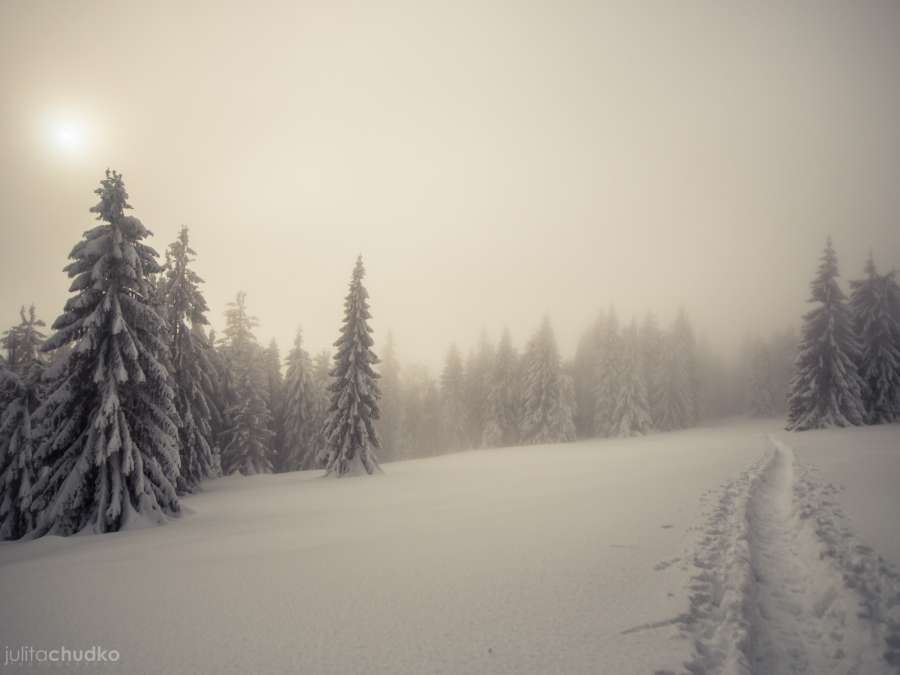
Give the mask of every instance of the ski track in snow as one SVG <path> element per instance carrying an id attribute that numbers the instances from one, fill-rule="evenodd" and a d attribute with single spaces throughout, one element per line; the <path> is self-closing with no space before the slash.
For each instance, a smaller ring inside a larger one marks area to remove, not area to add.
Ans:
<path id="1" fill-rule="evenodd" d="M 796 463 L 792 448 L 769 436 L 765 455 L 735 480 L 724 485 L 701 531 L 692 557 L 695 570 L 689 589 L 689 610 L 680 620 L 681 629 L 692 642 L 695 654 L 684 666 L 692 675 L 781 675 L 794 673 L 864 675 L 900 673 L 900 575 L 872 550 L 856 541 L 833 498 L 838 488 L 817 480 L 815 467 Z"/>

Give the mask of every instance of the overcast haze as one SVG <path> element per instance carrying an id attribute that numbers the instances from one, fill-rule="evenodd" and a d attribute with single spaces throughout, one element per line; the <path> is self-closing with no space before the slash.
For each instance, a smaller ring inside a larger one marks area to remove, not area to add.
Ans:
<path id="1" fill-rule="evenodd" d="M 686 306 L 699 332 L 726 353 L 746 334 L 796 327 L 826 235 L 833 235 L 844 278 L 858 276 L 870 247 L 881 267 L 900 265 L 900 3 L 621 3 L 410 3 L 376 7 L 366 3 L 236 3 L 22 2 L 0 1 L 0 270 L 0 320 L 11 326 L 20 304 L 34 301 L 48 324 L 60 313 L 70 283 L 62 271 L 68 252 L 92 222 L 93 192 L 107 166 L 123 172 L 135 214 L 155 233 L 152 243 L 161 255 L 181 224 L 189 226 L 215 328 L 222 329 L 224 304 L 243 288 L 260 323 L 260 342 L 275 336 L 284 354 L 299 323 L 312 351 L 335 340 L 355 255 L 365 256 L 379 351 L 386 329 L 393 329 L 403 360 L 438 364 L 451 340 L 467 349 L 484 327 L 494 339 L 505 323 L 520 346 L 549 311 L 565 356 L 597 310 L 614 303 L 622 319 L 653 309 L 667 322 L 680 304 Z"/>

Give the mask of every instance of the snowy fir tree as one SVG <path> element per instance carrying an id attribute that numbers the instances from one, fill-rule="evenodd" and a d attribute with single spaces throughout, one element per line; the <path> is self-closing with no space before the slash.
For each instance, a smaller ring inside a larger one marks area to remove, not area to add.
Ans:
<path id="1" fill-rule="evenodd" d="M 467 359 L 465 370 L 465 398 L 467 429 L 467 433 L 470 443 L 474 447 L 480 447 L 484 435 L 488 406 L 488 399 L 491 375 L 494 359 L 493 347 L 484 331 L 482 332 L 477 350 L 471 351 Z"/>
<path id="2" fill-rule="evenodd" d="M 208 334 L 199 326 L 195 326 L 194 330 L 198 335 L 198 340 L 204 342 L 209 361 L 212 369 L 213 380 L 209 398 L 211 405 L 211 421 L 213 446 L 216 451 L 214 455 L 214 462 L 217 466 L 217 472 L 213 472 L 213 476 L 221 476 L 221 450 L 227 442 L 227 432 L 231 427 L 230 421 L 227 416 L 234 400 L 232 375 L 226 358 L 223 352 L 224 344 L 217 339 L 217 333 L 211 329 Z"/>
<path id="3" fill-rule="evenodd" d="M 682 307 L 677 314 L 671 330 L 671 339 L 673 343 L 673 349 L 683 364 L 679 371 L 685 378 L 683 385 L 686 394 L 684 402 L 685 417 L 682 424 L 683 427 L 693 427 L 698 423 L 700 415 L 700 408 L 699 404 L 700 394 L 699 369 L 696 339 L 690 320 L 686 311 Z"/>
<path id="4" fill-rule="evenodd" d="M 638 332 L 636 324 L 632 323 L 622 336 L 621 343 L 621 361 L 619 375 L 619 390 L 615 401 L 610 428 L 610 436 L 625 437 L 645 434 L 652 430 L 652 425 L 644 380 Z"/>
<path id="5" fill-rule="evenodd" d="M 601 312 L 596 319 L 582 335 L 577 345 L 573 363 L 573 374 L 576 400 L 575 423 L 578 436 L 582 438 L 588 438 L 594 436 L 595 426 L 594 422 L 596 403 L 596 393 L 600 350 L 605 332 L 606 314 Z"/>
<path id="6" fill-rule="evenodd" d="M 673 430 L 691 427 L 698 421 L 698 388 L 694 337 L 686 313 L 682 310 L 678 314 L 670 332 L 665 336 L 660 376 L 659 395 L 660 412 L 656 427 L 661 430 Z"/>
<path id="7" fill-rule="evenodd" d="M 189 492 L 195 489 L 201 481 L 212 475 L 217 451 L 212 425 L 215 414 L 214 394 L 216 374 L 211 358 L 209 346 L 200 328 L 208 324 L 206 316 L 207 304 L 200 290 L 200 285 L 203 281 L 190 266 L 196 254 L 190 246 L 188 228 L 182 227 L 176 240 L 168 247 L 165 273 L 161 283 L 162 302 L 167 320 L 173 378 L 175 383 L 176 406 L 181 422 L 179 430 L 181 465 L 178 483 L 179 491 Z"/>
<path id="8" fill-rule="evenodd" d="M 300 469 L 314 450 L 314 443 L 318 430 L 315 425 L 318 421 L 315 414 L 315 398 L 312 360 L 302 345 L 302 331 L 298 329 L 293 346 L 287 357 L 287 371 L 284 383 L 284 398 L 282 412 L 282 435 L 278 465 L 279 471 L 292 471 Z"/>
<path id="9" fill-rule="evenodd" d="M 810 429 L 864 424 L 866 416 L 862 398 L 865 385 L 857 370 L 862 351 L 853 324 L 853 319 L 837 280 L 839 275 L 837 257 L 829 237 L 816 275 L 811 285 L 811 302 L 817 305 L 804 316 L 801 343 L 788 403 L 788 429 L 799 431 Z"/>
<path id="10" fill-rule="evenodd" d="M 521 400 L 519 382 L 519 368 L 518 359 L 508 330 L 504 329 L 497 349 L 489 387 L 487 412 L 482 446 L 487 447 L 500 447 L 514 445 L 520 440 L 519 425 L 521 416 L 520 411 Z"/>
<path id="11" fill-rule="evenodd" d="M 534 444 L 543 444 L 574 441 L 575 437 L 573 385 L 562 371 L 561 362 L 554 335 L 549 319 L 545 317 L 536 333 L 529 342 L 523 357 L 523 396 L 522 441 Z"/>
<path id="12" fill-rule="evenodd" d="M 462 360 L 459 352 L 455 345 L 451 345 L 446 356 L 445 363 L 441 376 L 441 450 L 456 451 L 468 447 L 465 393 L 465 375 Z"/>
<path id="13" fill-rule="evenodd" d="M 665 337 L 654 314 L 648 313 L 641 326 L 639 333 L 640 357 L 647 397 L 648 410 L 654 428 L 656 429 L 662 417 L 662 374 L 664 366 L 665 342 Z"/>
<path id="14" fill-rule="evenodd" d="M 871 254 L 865 268 L 865 279 L 851 281 L 850 306 L 861 345 L 861 351 L 858 363 L 859 371 L 864 383 L 863 398 L 867 422 L 874 424 L 890 423 L 900 419 L 900 320 L 896 308 L 899 296 L 894 273 L 879 275 Z"/>
<path id="15" fill-rule="evenodd" d="M 596 361 L 596 375 L 594 391 L 594 430 L 597 435 L 608 436 L 613 434 L 614 413 L 621 387 L 622 347 L 618 321 L 615 311 L 611 308 L 602 325 L 602 333 L 598 347 L 598 357 Z"/>
<path id="16" fill-rule="evenodd" d="M 225 475 L 240 472 L 243 476 L 272 472 L 272 444 L 273 440 L 272 419 L 267 400 L 267 378 L 263 363 L 263 355 L 253 332 L 258 322 L 247 311 L 245 293 L 239 291 L 234 302 L 228 303 L 222 351 L 230 375 L 232 392 L 231 401 L 226 413 L 229 425 L 222 450 L 222 470 Z"/>
<path id="17" fill-rule="evenodd" d="M 758 341 L 750 347 L 750 379 L 749 408 L 753 416 L 762 418 L 774 416 L 776 410 L 776 395 L 774 389 L 772 360 L 768 344 L 762 341 Z"/>
<path id="18" fill-rule="evenodd" d="M 775 333 L 768 341 L 770 360 L 772 364 L 771 377 L 774 396 L 775 410 L 777 414 L 782 415 L 786 413 L 787 408 L 788 394 L 793 373 L 793 366 L 797 359 L 799 339 L 793 330 Z"/>
<path id="19" fill-rule="evenodd" d="M 151 234 L 136 217 L 127 215 L 127 194 L 120 174 L 108 170 L 97 191 L 100 201 L 92 210 L 102 223 L 86 232 L 70 253 L 71 263 L 64 269 L 73 280 L 69 289 L 76 294 L 66 302 L 63 314 L 53 324 L 54 333 L 43 346 L 48 351 L 70 344 L 73 348 L 50 381 L 47 395 L 33 417 L 40 440 L 34 452 L 35 465 L 43 467 L 33 489 L 32 510 L 36 518 L 35 533 L 71 534 L 86 530 L 98 532 L 118 530 L 138 520 L 160 521 L 180 510 L 175 484 L 179 472 L 178 417 L 168 371 L 165 321 L 152 306 L 147 275 L 160 272 L 156 252 L 142 241 Z"/>
<path id="20" fill-rule="evenodd" d="M 325 453 L 325 426 L 328 416 L 330 404 L 331 367 L 332 357 L 328 350 L 322 350 L 313 359 L 311 388 L 312 410 L 312 420 L 310 424 L 312 431 L 310 452 L 305 456 L 301 464 L 301 469 L 321 468 Z"/>
<path id="21" fill-rule="evenodd" d="M 374 343 L 368 321 L 371 317 L 368 302 L 368 294 L 363 284 L 365 272 L 361 255 L 358 256 L 344 305 L 345 313 L 340 338 L 333 344 L 337 349 L 331 374 L 333 381 L 330 387 L 331 399 L 325 433 L 326 447 L 325 465 L 327 474 L 339 477 L 364 472 L 370 474 L 380 470 L 375 451 L 380 445 L 374 425 L 379 416 L 378 400 L 380 393 L 377 381 L 378 375 L 372 367 L 379 360 L 371 348 Z"/>
<path id="22" fill-rule="evenodd" d="M 403 413 L 404 417 L 402 451 L 406 458 L 429 456 L 438 454 L 440 449 L 441 421 L 441 397 L 437 383 L 424 366 L 413 366 L 404 370 L 403 393 Z"/>
<path id="23" fill-rule="evenodd" d="M 276 342 L 273 338 L 262 354 L 262 367 L 264 372 L 266 399 L 270 414 L 270 429 L 272 433 L 271 454 L 273 460 L 282 454 L 284 401 L 284 378 L 282 372 L 280 351 Z"/>
<path id="24" fill-rule="evenodd" d="M 33 304 L 26 315 L 24 307 L 20 310 L 21 322 L 3 335 L 2 344 L 9 358 L 0 367 L 0 539 L 18 539 L 32 529 L 31 494 L 35 476 L 33 460 L 34 440 L 31 417 L 38 404 L 38 389 L 44 364 L 39 351 L 45 337 L 40 328 L 46 324 L 37 318 Z"/>
<path id="25" fill-rule="evenodd" d="M 380 366 L 380 387 L 382 395 L 380 403 L 380 417 L 377 424 L 377 428 L 381 444 L 380 454 L 383 461 L 399 458 L 402 435 L 403 417 L 400 365 L 397 358 L 393 334 L 388 332 L 383 351 Z"/>

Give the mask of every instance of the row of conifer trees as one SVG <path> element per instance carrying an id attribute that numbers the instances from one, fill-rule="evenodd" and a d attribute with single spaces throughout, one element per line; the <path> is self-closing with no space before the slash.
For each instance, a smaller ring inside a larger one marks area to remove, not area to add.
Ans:
<path id="1" fill-rule="evenodd" d="M 283 382 L 277 348 L 260 349 L 253 332 L 255 324 L 242 293 L 227 307 L 225 332 L 219 341 L 208 329 L 207 306 L 191 264 L 194 254 L 184 227 L 160 266 L 157 252 L 145 241 L 151 233 L 129 212 L 128 196 L 120 174 L 108 171 L 97 191 L 99 202 L 91 210 L 101 223 L 84 233 L 72 250 L 65 271 L 71 279 L 71 295 L 47 337 L 33 307 L 21 311 L 21 322 L 2 336 L 6 358 L 0 361 L 0 538 L 112 531 L 145 520 L 158 522 L 180 511 L 179 496 L 194 489 L 206 478 L 224 473 L 257 473 L 318 463 L 333 475 L 379 470 L 375 456 L 378 389 L 362 260 L 357 259 L 345 304 L 345 316 L 330 369 L 327 354 L 311 362 L 298 338 L 288 358 L 287 381 Z"/>
<path id="2" fill-rule="evenodd" d="M 100 222 L 76 243 L 64 270 L 71 279 L 70 295 L 48 338 L 33 306 L 21 312 L 21 322 L 3 334 L 0 362 L 0 538 L 118 530 L 140 520 L 160 521 L 180 511 L 179 497 L 196 489 L 205 478 L 231 473 L 251 474 L 322 467 L 334 475 L 379 471 L 376 423 L 389 442 L 379 453 L 388 459 L 475 447 L 574 440 L 575 401 L 572 377 L 564 371 L 549 320 L 544 320 L 520 358 L 506 332 L 495 351 L 484 343 L 478 358 L 483 370 L 464 369 L 458 353 L 452 349 L 438 389 L 425 371 L 417 388 L 401 372 L 389 341 L 384 371 L 386 417 L 379 415 L 380 390 L 361 258 L 354 269 L 334 358 L 326 351 L 312 357 L 304 348 L 300 331 L 283 365 L 275 341 L 263 349 L 255 335 L 257 323 L 242 292 L 227 306 L 224 329 L 218 338 L 209 328 L 208 313 L 186 227 L 166 250 L 164 264 L 147 241 L 151 233 L 133 216 L 121 174 L 109 171 L 96 191 L 99 201 L 91 210 Z"/>
<path id="3" fill-rule="evenodd" d="M 829 237 L 812 285 L 809 302 L 814 306 L 803 318 L 802 335 L 793 377 L 789 388 L 787 429 L 801 431 L 810 429 L 888 423 L 900 420 L 900 291 L 895 272 L 880 274 L 870 254 L 862 279 L 851 280 L 849 301 L 840 285 L 837 256 Z"/>
<path id="4" fill-rule="evenodd" d="M 164 264 L 146 240 L 152 234 L 133 216 L 121 174 L 109 171 L 96 191 L 100 201 L 91 210 L 100 222 L 75 244 L 66 267 L 72 294 L 47 336 L 32 306 L 2 338 L 6 359 L 0 358 L 0 538 L 117 530 L 138 519 L 159 520 L 179 512 L 179 497 L 214 475 L 324 468 L 335 475 L 379 471 L 376 449 L 383 460 L 419 456 L 468 448 L 571 441 L 578 435 L 628 435 L 692 425 L 697 417 L 693 335 L 684 313 L 668 334 L 662 333 L 652 321 L 620 331 L 614 314 L 600 318 L 583 339 L 574 363 L 562 362 L 549 319 L 544 319 L 520 356 L 506 330 L 495 348 L 486 338 L 465 362 L 452 346 L 438 382 L 420 367 L 401 368 L 389 338 L 380 375 L 376 372 L 362 259 L 354 267 L 335 357 L 324 351 L 312 357 L 304 348 L 300 331 L 283 365 L 275 341 L 263 349 L 255 335 L 256 323 L 241 292 L 227 308 L 221 337 L 210 330 L 201 279 L 192 267 L 195 256 L 186 227 L 166 250 Z"/>
<path id="5" fill-rule="evenodd" d="M 71 296 L 47 338 L 32 306 L 3 337 L 0 361 L 0 538 L 116 530 L 138 519 L 160 520 L 179 511 L 179 498 L 211 476 L 322 468 L 333 475 L 379 472 L 379 462 L 471 448 L 572 441 L 577 437 L 624 436 L 691 427 L 703 416 L 734 412 L 734 373 L 714 362 L 698 344 L 685 311 L 664 331 L 653 316 L 621 328 L 613 309 L 599 317 L 582 336 L 573 361 L 562 361 L 549 319 L 544 319 L 520 355 L 506 330 L 495 347 L 485 336 L 465 360 L 453 345 L 437 380 L 424 367 L 401 367 L 390 335 L 380 363 L 374 352 L 363 264 L 358 258 L 344 305 L 345 315 L 333 358 L 327 350 L 312 357 L 304 347 L 300 330 L 283 364 L 275 341 L 263 349 L 254 333 L 257 323 L 242 292 L 228 305 L 221 337 L 211 331 L 186 227 L 167 249 L 163 265 L 145 240 L 151 233 L 131 215 L 121 175 L 109 171 L 97 191 L 99 202 L 92 210 L 101 224 L 86 232 L 70 253 Z M 852 282 L 849 303 L 838 285 L 836 256 L 829 240 L 811 295 L 816 307 L 807 314 L 789 398 L 789 429 L 895 421 L 900 415 L 900 296 L 894 274 L 880 275 L 870 259 L 864 279 Z M 787 333 L 744 350 L 751 407 L 757 415 L 777 413 L 794 341 Z"/>

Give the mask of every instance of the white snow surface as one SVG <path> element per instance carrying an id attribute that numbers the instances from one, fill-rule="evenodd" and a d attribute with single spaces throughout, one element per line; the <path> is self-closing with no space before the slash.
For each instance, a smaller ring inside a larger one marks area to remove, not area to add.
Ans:
<path id="1" fill-rule="evenodd" d="M 72 667 L 73 672 L 186 673 L 365 673 L 418 674 L 431 673 L 705 673 L 900 673 L 900 654 L 900 426 L 790 434 L 775 421 L 747 422 L 637 438 L 481 451 L 387 464 L 383 475 L 332 479 L 315 472 L 219 479 L 183 501 L 186 514 L 167 525 L 99 535 L 0 544 L 0 647 L 85 648 L 95 644 L 121 653 L 118 663 Z M 0 652 L 0 672 L 69 672 L 59 665 L 5 666 Z"/>

